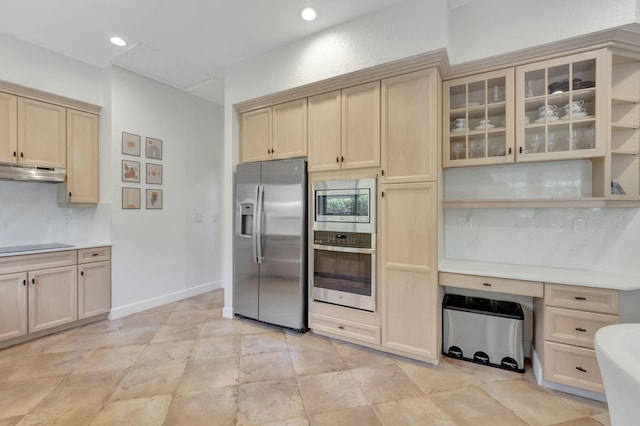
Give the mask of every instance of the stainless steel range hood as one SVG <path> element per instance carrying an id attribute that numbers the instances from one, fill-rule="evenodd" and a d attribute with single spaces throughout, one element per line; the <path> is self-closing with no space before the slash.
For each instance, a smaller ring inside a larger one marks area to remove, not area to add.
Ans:
<path id="1" fill-rule="evenodd" d="M 30 181 L 56 183 L 64 182 L 66 175 L 66 169 L 16 165 L 0 165 L 0 179 L 4 180 L 25 181 Z"/>

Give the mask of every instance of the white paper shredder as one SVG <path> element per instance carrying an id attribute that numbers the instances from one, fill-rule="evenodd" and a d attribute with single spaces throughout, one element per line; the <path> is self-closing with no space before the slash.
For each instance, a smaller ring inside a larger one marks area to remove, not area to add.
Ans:
<path id="1" fill-rule="evenodd" d="M 524 372 L 524 316 L 522 308 L 519 303 L 458 295 L 446 294 L 443 303 L 443 355 L 513 371 Z"/>

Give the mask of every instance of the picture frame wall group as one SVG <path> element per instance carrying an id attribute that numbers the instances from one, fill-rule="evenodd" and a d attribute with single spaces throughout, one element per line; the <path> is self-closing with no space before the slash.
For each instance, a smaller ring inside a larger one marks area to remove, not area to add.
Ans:
<path id="1" fill-rule="evenodd" d="M 121 151 L 123 155 L 121 170 L 121 181 L 130 184 L 141 184 L 141 173 L 144 167 L 145 178 L 144 183 L 151 187 L 145 188 L 145 210 L 161 210 L 163 206 L 163 191 L 160 187 L 163 183 L 163 165 L 156 162 L 163 159 L 163 140 L 156 138 L 146 137 L 142 146 L 142 136 L 127 132 L 122 132 L 122 146 Z M 122 209 L 141 209 L 142 188 L 136 187 L 122 186 Z M 143 150 L 145 158 L 154 161 L 143 164 L 139 161 L 124 156 L 140 157 Z"/>

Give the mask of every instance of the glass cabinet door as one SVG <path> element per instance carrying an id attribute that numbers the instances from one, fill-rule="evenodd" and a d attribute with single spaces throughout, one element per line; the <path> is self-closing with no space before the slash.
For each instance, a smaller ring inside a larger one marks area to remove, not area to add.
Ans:
<path id="1" fill-rule="evenodd" d="M 452 167 L 506 163 L 514 160 L 513 116 L 513 68 L 448 81 L 444 83 L 444 97 L 445 109 L 444 118 L 443 163 L 444 167 Z"/>
<path id="2" fill-rule="evenodd" d="M 591 52 L 523 66 L 516 68 L 516 142 L 517 148 L 516 161 L 544 161 L 556 159 L 588 158 L 597 156 L 600 151 L 604 155 L 606 136 L 598 133 L 603 131 L 605 126 L 598 124 L 598 117 L 603 115 L 600 86 L 604 86 L 606 59 L 601 52 Z"/>

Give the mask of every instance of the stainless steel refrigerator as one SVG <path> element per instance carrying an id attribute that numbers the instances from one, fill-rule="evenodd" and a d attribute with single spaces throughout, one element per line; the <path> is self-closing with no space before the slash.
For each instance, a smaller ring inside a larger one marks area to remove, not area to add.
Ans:
<path id="1" fill-rule="evenodd" d="M 234 284 L 233 288 L 234 314 L 241 316 L 302 331 L 307 329 L 307 268 L 306 163 L 304 159 L 293 159 L 239 164 L 235 178 Z"/>

